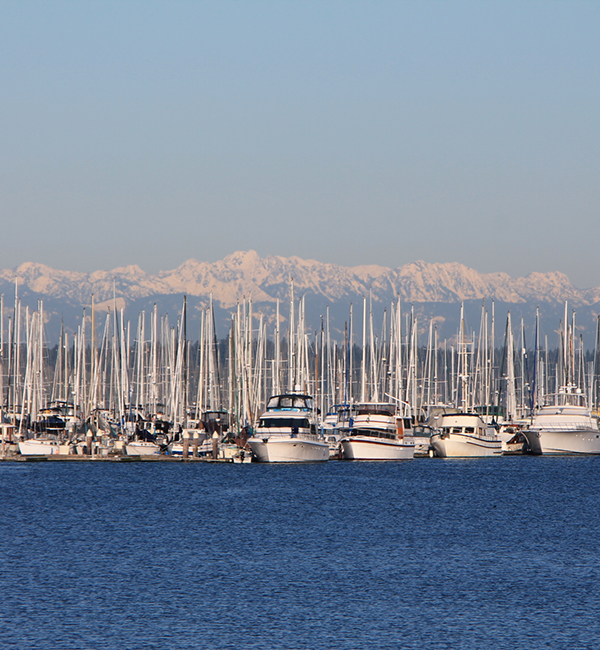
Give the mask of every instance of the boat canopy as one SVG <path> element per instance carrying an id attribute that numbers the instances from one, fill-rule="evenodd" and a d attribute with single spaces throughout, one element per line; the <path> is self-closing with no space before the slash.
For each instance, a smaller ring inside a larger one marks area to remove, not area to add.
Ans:
<path id="1" fill-rule="evenodd" d="M 312 397 L 300 394 L 285 394 L 281 395 L 277 395 L 270 398 L 267 405 L 267 410 L 284 409 L 291 409 L 312 410 L 313 406 L 312 401 Z"/>

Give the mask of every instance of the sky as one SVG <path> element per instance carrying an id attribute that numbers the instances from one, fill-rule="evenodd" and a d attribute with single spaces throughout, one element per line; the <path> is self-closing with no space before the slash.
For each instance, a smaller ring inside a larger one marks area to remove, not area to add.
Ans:
<path id="1" fill-rule="evenodd" d="M 31 261 L 78 272 L 136 264 L 149 273 L 174 268 L 190 258 L 212 262 L 240 249 L 349 265 L 376 264 L 395 267 L 414 261 L 459 262 L 482 272 L 504 271 L 515 278 L 536 271 L 562 271 L 580 288 L 600 286 L 600 2 L 507 1 L 260 1 L 8 1 L 0 0 L 0 269 Z"/>

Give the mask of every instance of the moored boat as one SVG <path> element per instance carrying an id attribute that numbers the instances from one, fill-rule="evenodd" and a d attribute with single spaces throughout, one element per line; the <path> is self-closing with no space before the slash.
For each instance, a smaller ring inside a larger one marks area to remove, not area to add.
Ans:
<path id="1" fill-rule="evenodd" d="M 61 454 L 61 447 L 63 447 L 62 454 L 69 454 L 69 445 L 60 445 L 59 441 L 55 439 L 45 438 L 30 438 L 32 439 L 23 440 L 18 442 L 19 453 L 24 456 L 35 456 L 56 455 Z"/>
<path id="2" fill-rule="evenodd" d="M 248 439 L 248 443 L 256 459 L 260 462 L 274 463 L 293 462 L 320 462 L 329 460 L 329 445 L 318 435 L 312 398 L 303 394 L 284 394 L 274 396 L 269 399 L 266 412 L 261 416 L 253 436 Z"/>
<path id="3" fill-rule="evenodd" d="M 394 405 L 382 403 L 358 404 L 356 415 L 353 419 L 351 427 L 347 434 L 341 441 L 342 457 L 349 460 L 401 460 L 413 458 L 415 446 L 413 437 L 405 437 L 405 423 L 405 419 L 396 415 Z M 410 419 L 407 419 L 406 425 L 410 427 Z"/>
<path id="4" fill-rule="evenodd" d="M 125 447 L 127 456 L 135 456 L 160 455 L 160 446 L 154 442 L 139 440 L 135 440 L 127 443 Z"/>
<path id="5" fill-rule="evenodd" d="M 600 454 L 600 432 L 597 420 L 592 416 L 582 392 L 573 386 L 568 386 L 561 389 L 553 399 L 554 404 L 542 406 L 534 416 L 531 425 L 523 431 L 532 453 L 537 454 Z"/>
<path id="6" fill-rule="evenodd" d="M 475 457 L 498 456 L 502 455 L 502 442 L 493 426 L 486 424 L 480 415 L 476 413 L 450 413 L 441 415 L 431 437 L 431 444 L 434 455 L 445 458 L 452 457 Z"/>

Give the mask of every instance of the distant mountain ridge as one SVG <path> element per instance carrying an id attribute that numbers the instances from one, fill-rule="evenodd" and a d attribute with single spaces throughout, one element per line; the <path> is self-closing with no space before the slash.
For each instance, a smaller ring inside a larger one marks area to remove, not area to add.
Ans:
<path id="1" fill-rule="evenodd" d="M 0 285 L 3 291 L 18 278 L 19 286 L 37 294 L 84 305 L 90 304 L 92 293 L 98 303 L 112 300 L 114 291 L 117 297 L 128 302 L 159 295 L 185 294 L 200 298 L 212 297 L 223 309 L 230 309 L 245 296 L 258 303 L 274 303 L 277 298 L 288 299 L 290 278 L 293 278 L 296 294 L 316 295 L 322 300 L 334 302 L 370 294 L 375 302 L 387 302 L 398 294 L 403 301 L 418 303 L 448 303 L 479 299 L 491 299 L 507 303 L 554 303 L 568 301 L 574 306 L 591 305 L 600 302 L 600 287 L 580 289 L 573 286 L 566 275 L 558 272 L 532 273 L 525 277 L 515 279 L 504 273 L 482 273 L 458 263 L 429 263 L 418 261 L 393 269 L 377 265 L 349 267 L 293 257 L 267 256 L 262 258 L 254 251 L 234 253 L 214 263 L 189 260 L 172 270 L 149 274 L 136 265 L 86 273 L 57 270 L 45 265 L 29 262 L 12 269 L 0 270 Z"/>

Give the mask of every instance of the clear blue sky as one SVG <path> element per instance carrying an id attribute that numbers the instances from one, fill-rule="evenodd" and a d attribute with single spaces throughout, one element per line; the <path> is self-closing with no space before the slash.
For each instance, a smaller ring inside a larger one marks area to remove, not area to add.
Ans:
<path id="1" fill-rule="evenodd" d="M 375 263 L 394 267 L 414 260 L 462 262 L 483 272 L 505 271 L 515 276 L 535 271 L 562 270 L 581 288 L 600 284 L 600 2 L 431 2 L 235 1 L 31 1 L 0 2 L 0 164 L 1 268 L 31 260 L 70 270 L 92 270 L 134 263 L 150 272 L 172 268 L 191 257 L 212 262 L 236 250 L 256 249 L 260 254 L 294 255 L 348 265 Z"/>

